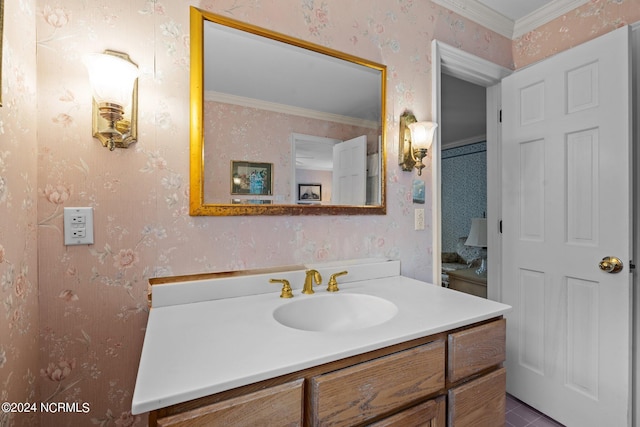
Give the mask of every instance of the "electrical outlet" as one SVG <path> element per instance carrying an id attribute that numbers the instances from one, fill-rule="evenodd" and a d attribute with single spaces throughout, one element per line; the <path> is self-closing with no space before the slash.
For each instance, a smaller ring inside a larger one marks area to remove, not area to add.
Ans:
<path id="1" fill-rule="evenodd" d="M 72 224 L 84 224 L 86 223 L 86 219 L 85 215 L 72 215 L 70 220 Z"/>
<path id="2" fill-rule="evenodd" d="M 76 229 L 72 229 L 71 231 L 71 234 L 72 238 L 79 239 L 85 238 L 86 236 L 86 229 L 84 228 L 80 228 Z"/>
<path id="3" fill-rule="evenodd" d="M 94 244 L 93 216 L 93 208 L 89 207 L 72 207 L 68 208 L 64 208 L 64 245 L 77 245 Z"/>
<path id="4" fill-rule="evenodd" d="M 415 230 L 424 230 L 425 228 L 425 213 L 424 209 L 415 209 L 414 218 L 415 226 Z"/>

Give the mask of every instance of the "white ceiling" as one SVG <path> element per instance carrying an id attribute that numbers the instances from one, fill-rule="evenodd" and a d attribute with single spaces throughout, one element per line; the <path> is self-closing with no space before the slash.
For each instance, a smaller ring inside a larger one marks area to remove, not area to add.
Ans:
<path id="1" fill-rule="evenodd" d="M 382 97 L 381 71 L 293 45 L 212 22 L 204 22 L 204 90 L 210 93 L 227 94 L 246 99 L 257 99 L 274 104 L 300 108 L 311 111 L 326 113 L 380 123 L 381 117 L 380 101 Z"/>

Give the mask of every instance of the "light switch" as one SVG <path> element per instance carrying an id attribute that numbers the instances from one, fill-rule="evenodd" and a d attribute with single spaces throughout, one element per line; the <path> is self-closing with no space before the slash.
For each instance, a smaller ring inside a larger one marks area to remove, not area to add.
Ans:
<path id="1" fill-rule="evenodd" d="M 94 244 L 93 218 L 93 207 L 64 207 L 64 241 L 65 245 L 77 245 Z"/>
<path id="2" fill-rule="evenodd" d="M 414 229 L 417 230 L 424 230 L 425 228 L 425 210 L 423 209 L 415 209 L 414 226 L 415 224 Z"/>

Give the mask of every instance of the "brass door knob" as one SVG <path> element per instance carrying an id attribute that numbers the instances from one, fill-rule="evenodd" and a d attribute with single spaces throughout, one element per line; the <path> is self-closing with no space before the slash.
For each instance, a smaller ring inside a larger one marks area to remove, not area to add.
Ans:
<path id="1" fill-rule="evenodd" d="M 615 257 L 606 257 L 601 260 L 599 264 L 599 268 L 603 271 L 609 273 L 617 273 L 623 270 L 623 263 L 619 258 Z"/>

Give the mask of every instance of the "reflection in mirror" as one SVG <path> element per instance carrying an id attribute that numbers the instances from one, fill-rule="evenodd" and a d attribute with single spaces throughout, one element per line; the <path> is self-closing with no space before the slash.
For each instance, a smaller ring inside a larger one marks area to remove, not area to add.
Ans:
<path id="1" fill-rule="evenodd" d="M 191 181 L 190 214 L 195 215 L 311 214 L 385 214 L 384 179 L 384 108 L 385 66 L 192 8 L 191 25 Z M 300 199 L 300 185 L 307 189 L 322 188 L 320 199 Z"/>
<path id="2" fill-rule="evenodd" d="M 303 183 L 317 183 L 323 186 L 322 199 L 312 202 L 327 205 L 376 205 L 380 203 L 380 181 L 381 165 L 379 159 L 380 146 L 373 153 L 368 155 L 368 135 L 362 135 L 346 141 L 341 140 L 294 133 L 291 137 L 292 143 L 292 174 L 291 181 L 293 185 L 291 195 L 296 196 L 296 189 Z M 292 203 L 309 203 L 297 197 Z M 348 165 L 342 171 L 339 165 Z M 370 138 L 377 138 L 375 134 Z"/>

